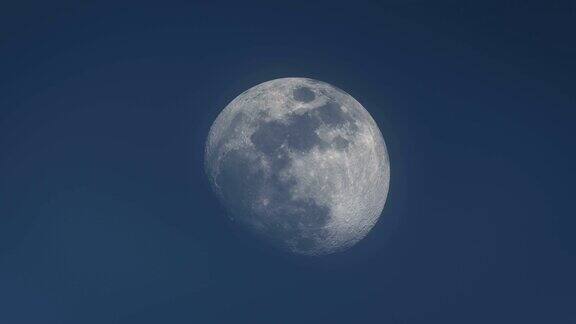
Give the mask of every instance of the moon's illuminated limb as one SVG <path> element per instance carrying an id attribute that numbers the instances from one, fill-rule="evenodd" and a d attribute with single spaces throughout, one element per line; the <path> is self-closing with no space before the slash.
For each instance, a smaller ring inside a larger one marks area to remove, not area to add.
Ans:
<path id="1" fill-rule="evenodd" d="M 206 169 L 215 191 L 234 217 L 257 234 L 292 252 L 311 255 L 328 254 L 351 246 L 366 236 L 378 219 L 385 203 L 388 190 L 390 170 L 386 147 L 380 131 L 368 112 L 350 95 L 326 83 L 306 78 L 284 78 L 265 82 L 246 91 L 234 99 L 219 115 L 211 128 L 206 145 Z"/>

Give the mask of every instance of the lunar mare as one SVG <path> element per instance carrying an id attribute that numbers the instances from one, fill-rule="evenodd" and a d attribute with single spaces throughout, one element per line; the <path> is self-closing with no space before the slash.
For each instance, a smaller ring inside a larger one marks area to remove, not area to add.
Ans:
<path id="1" fill-rule="evenodd" d="M 254 233 L 277 246 L 297 254 L 314 255 L 327 254 L 346 249 L 364 238 L 376 223 L 382 211 L 387 197 L 390 174 L 389 160 L 384 140 L 376 123 L 360 103 L 342 90 L 323 82 L 305 78 L 283 78 L 262 83 L 242 93 L 226 106 L 211 127 L 206 144 L 205 159 L 206 172 L 217 195 L 230 212 L 232 218 Z"/>

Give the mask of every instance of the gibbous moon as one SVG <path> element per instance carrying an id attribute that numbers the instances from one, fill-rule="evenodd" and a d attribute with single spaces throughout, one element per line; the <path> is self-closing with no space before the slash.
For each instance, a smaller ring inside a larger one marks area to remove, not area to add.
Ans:
<path id="1" fill-rule="evenodd" d="M 211 127 L 206 144 L 205 159 L 206 172 L 217 195 L 229 211 L 232 219 L 253 233 L 278 247 L 296 254 L 313 255 L 329 254 L 349 248 L 366 236 L 376 223 L 383 209 L 389 188 L 390 168 L 386 145 L 377 124 L 363 106 L 347 93 L 327 83 L 305 78 L 283 78 L 262 83 L 242 93 L 226 106 Z"/>

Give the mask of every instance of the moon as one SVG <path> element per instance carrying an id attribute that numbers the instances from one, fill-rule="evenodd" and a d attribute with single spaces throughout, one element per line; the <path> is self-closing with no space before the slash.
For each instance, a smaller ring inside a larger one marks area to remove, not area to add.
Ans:
<path id="1" fill-rule="evenodd" d="M 384 139 L 377 125 L 367 110 L 349 94 L 327 83 L 307 78 L 281 78 L 262 83 L 249 89 L 238 96 L 224 108 L 211 126 L 205 146 L 205 168 L 214 191 L 229 212 L 231 219 L 259 237 L 284 250 L 297 254 L 316 256 L 345 250 L 364 238 L 377 222 L 385 204 L 389 188 L 390 168 L 388 155 Z"/>

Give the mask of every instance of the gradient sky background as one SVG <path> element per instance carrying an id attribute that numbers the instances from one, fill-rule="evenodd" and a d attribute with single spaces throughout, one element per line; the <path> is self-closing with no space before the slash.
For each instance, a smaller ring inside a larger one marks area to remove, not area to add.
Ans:
<path id="1" fill-rule="evenodd" d="M 229 3 L 160 2 L 2 1 L 0 11 L 0 323 L 256 323 L 576 323 L 576 213 L 574 209 L 576 90 L 576 2 L 568 1 L 393 1 L 376 2 L 240 1 Z M 313 259 L 287 256 L 251 239 L 231 225 L 211 192 L 202 167 L 204 142 L 210 125 L 222 108 L 239 93 L 261 82 L 287 76 L 311 77 L 336 85 L 357 98 L 377 120 L 387 142 L 392 168 L 391 191 L 380 221 L 365 240 L 344 253 Z"/>

